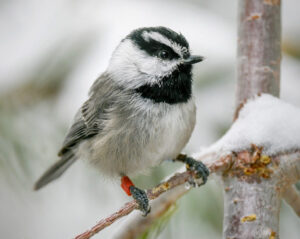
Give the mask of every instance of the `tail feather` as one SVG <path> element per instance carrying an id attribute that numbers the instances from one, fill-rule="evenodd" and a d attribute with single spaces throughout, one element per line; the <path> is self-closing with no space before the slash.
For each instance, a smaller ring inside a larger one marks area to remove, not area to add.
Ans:
<path id="1" fill-rule="evenodd" d="M 69 167 L 70 166 L 76 161 L 76 157 L 74 157 L 74 154 L 70 153 L 62 156 L 62 158 L 49 168 L 39 179 L 35 184 L 34 186 L 34 190 L 38 190 L 52 181 L 56 179 L 62 175 Z"/>

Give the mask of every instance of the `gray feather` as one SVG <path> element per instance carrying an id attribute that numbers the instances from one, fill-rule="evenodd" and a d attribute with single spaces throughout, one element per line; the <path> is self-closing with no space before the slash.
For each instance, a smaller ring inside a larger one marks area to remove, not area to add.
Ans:
<path id="1" fill-rule="evenodd" d="M 96 135 L 102 130 L 105 118 L 105 112 L 110 105 L 109 103 L 109 99 L 112 94 L 110 90 L 106 88 L 105 82 L 110 80 L 106 74 L 103 74 L 97 79 L 91 88 L 89 95 L 89 99 L 85 102 L 77 113 L 74 122 L 71 127 L 64 141 L 61 149 L 57 155 L 61 156 L 77 146 L 79 143 Z M 103 88 L 105 90 L 103 93 Z"/>
<path id="2" fill-rule="evenodd" d="M 76 161 L 76 159 L 72 153 L 67 153 L 69 154 L 66 154 L 58 161 L 47 170 L 40 178 L 35 184 L 34 187 L 35 190 L 38 190 L 52 181 L 56 179 L 62 175 L 69 167 L 71 165 Z"/>
<path id="3" fill-rule="evenodd" d="M 69 131 L 63 143 L 63 145 L 61 149 L 57 155 L 62 156 L 74 148 L 77 144 L 86 139 L 90 138 L 98 133 L 99 129 L 98 125 L 96 124 L 90 127 L 87 127 L 84 120 L 80 119 L 76 121 L 75 121 Z"/>
<path id="4" fill-rule="evenodd" d="M 99 86 L 105 86 L 105 82 L 109 80 L 104 73 L 94 84 L 91 89 L 89 99 L 85 102 L 76 115 L 73 123 L 69 130 L 65 139 L 62 147 L 58 154 L 62 158 L 48 169 L 35 184 L 34 189 L 37 190 L 54 180 L 61 176 L 76 160 L 76 152 L 80 143 L 89 139 L 96 135 L 100 132 L 103 127 L 103 123 L 105 118 L 105 114 L 104 112 L 110 104 L 106 103 L 109 98 L 103 92 L 99 92 L 104 88 Z M 111 95 L 110 92 L 107 92 L 108 95 Z"/>

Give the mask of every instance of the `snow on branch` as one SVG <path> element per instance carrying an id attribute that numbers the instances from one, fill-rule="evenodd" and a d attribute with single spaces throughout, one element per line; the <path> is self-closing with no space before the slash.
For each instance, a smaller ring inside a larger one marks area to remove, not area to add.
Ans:
<path id="1" fill-rule="evenodd" d="M 251 148 L 252 143 L 263 148 L 263 153 L 270 156 L 279 153 L 300 149 L 300 109 L 275 97 L 268 94 L 263 94 L 248 101 L 240 111 L 238 119 L 233 124 L 226 134 L 209 149 L 215 152 L 225 151 L 232 152 L 237 152 Z"/>
<path id="2" fill-rule="evenodd" d="M 257 96 L 246 103 L 240 111 L 238 118 L 224 136 L 206 150 L 205 153 L 216 152 L 222 152 L 223 155 L 232 153 L 234 163 L 228 173 L 236 177 L 241 177 L 245 180 L 254 180 L 268 179 L 272 178 L 275 187 L 277 187 L 280 194 L 284 193 L 283 197 L 287 203 L 291 206 L 297 215 L 299 215 L 300 209 L 300 194 L 290 187 L 300 179 L 300 109 L 275 97 L 268 94 L 262 94 L 261 96 Z M 202 153 L 199 153 L 200 158 Z"/>

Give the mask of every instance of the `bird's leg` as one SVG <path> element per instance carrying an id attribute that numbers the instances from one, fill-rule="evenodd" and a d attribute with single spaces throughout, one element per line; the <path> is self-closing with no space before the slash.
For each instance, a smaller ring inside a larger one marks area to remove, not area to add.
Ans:
<path id="1" fill-rule="evenodd" d="M 139 209 L 143 212 L 143 216 L 146 216 L 150 211 L 149 200 L 145 191 L 138 188 L 134 186 L 133 182 L 131 181 L 129 177 L 125 176 L 124 175 L 121 179 L 121 186 L 122 188 L 128 196 L 132 196 L 138 204 L 139 205 Z"/>
<path id="2" fill-rule="evenodd" d="M 207 167 L 201 162 L 194 159 L 184 154 L 179 154 L 175 160 L 175 161 L 179 161 L 185 163 L 187 168 L 187 170 L 192 170 L 196 172 L 196 177 L 198 178 L 202 178 L 203 182 L 201 185 L 206 183 L 207 179 L 207 178 L 209 175 L 209 171 Z"/>

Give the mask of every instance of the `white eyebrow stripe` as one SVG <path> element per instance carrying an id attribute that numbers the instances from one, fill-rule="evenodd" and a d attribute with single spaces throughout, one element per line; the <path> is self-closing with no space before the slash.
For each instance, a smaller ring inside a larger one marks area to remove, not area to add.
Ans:
<path id="1" fill-rule="evenodd" d="M 151 32 L 145 31 L 142 33 L 142 37 L 147 41 L 149 41 L 149 37 L 150 38 L 157 41 L 162 43 L 172 48 L 179 56 L 183 57 L 182 53 L 184 52 L 188 52 L 188 49 L 185 47 L 180 46 L 179 44 L 170 40 L 164 36 L 157 32 L 149 31 Z"/>

